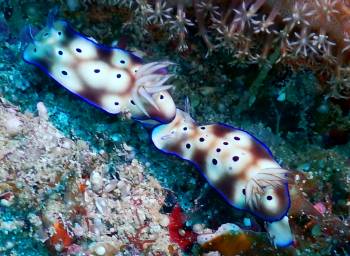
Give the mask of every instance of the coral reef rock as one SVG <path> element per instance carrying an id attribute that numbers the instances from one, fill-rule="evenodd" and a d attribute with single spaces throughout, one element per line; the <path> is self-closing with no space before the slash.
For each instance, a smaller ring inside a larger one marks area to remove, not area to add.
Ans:
<path id="1" fill-rule="evenodd" d="M 46 108 L 42 102 L 38 104 L 38 117 L 28 113 L 23 114 L 14 106 L 0 97 L 0 195 L 1 203 L 0 228 L 0 255 L 15 255 L 138 255 L 150 252 L 165 255 L 169 254 L 168 216 L 159 212 L 165 199 L 165 194 L 159 183 L 152 177 L 145 173 L 145 167 L 135 159 L 116 165 L 108 162 L 106 152 L 98 153 L 91 151 L 87 143 L 80 140 L 74 141 L 67 138 L 48 121 Z M 18 237 L 18 233 L 30 240 L 36 241 L 39 245 L 35 245 L 22 249 L 20 241 L 12 239 L 11 232 Z M 11 219 L 6 218 L 6 212 L 10 212 Z M 21 214 L 16 220 L 16 210 Z M 42 251 L 34 253 L 39 247 Z"/>

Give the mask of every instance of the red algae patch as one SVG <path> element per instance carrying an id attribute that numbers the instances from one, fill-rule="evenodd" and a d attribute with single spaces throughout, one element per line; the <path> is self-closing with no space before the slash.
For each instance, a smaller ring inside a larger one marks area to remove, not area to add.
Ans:
<path id="1" fill-rule="evenodd" d="M 193 231 L 184 229 L 185 227 L 184 222 L 185 224 L 185 215 L 184 215 L 180 206 L 176 205 L 173 209 L 169 217 L 169 229 L 170 241 L 177 244 L 182 250 L 186 250 L 190 248 L 196 240 L 196 235 Z"/>

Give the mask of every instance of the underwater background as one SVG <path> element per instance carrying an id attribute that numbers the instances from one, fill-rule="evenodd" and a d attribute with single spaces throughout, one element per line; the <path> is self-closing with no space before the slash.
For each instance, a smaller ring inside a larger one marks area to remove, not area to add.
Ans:
<path id="1" fill-rule="evenodd" d="M 46 1 L 2 0 L 0 7 L 0 255 L 350 255 L 350 249 L 350 79 L 350 2 L 346 0 L 220 1 L 103 0 L 99 1 L 55 0 Z M 31 34 L 43 28 L 50 19 L 67 21 L 74 29 L 104 45 L 115 46 L 136 52 L 146 61 L 168 60 L 176 64 L 169 68 L 174 86 L 170 91 L 178 108 L 185 108 L 186 96 L 191 101 L 191 116 L 200 124 L 222 122 L 248 131 L 267 145 L 280 165 L 293 172 L 289 186 L 292 204 L 288 214 L 295 242 L 287 248 L 275 248 L 268 237 L 263 222 L 248 213 L 233 209 L 211 188 L 193 166 L 177 158 L 162 154 L 153 146 L 149 136 L 149 129 L 121 115 L 110 115 L 92 106 L 70 93 L 37 68 L 24 62 L 22 56 L 24 49 L 32 40 Z"/>

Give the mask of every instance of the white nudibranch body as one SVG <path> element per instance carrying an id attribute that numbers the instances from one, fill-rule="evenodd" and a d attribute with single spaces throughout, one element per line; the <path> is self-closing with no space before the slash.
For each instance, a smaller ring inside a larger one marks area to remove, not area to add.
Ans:
<path id="1" fill-rule="evenodd" d="M 142 120 L 151 119 L 164 123 L 171 121 L 175 115 L 176 109 L 172 98 L 167 91 L 172 86 L 165 84 L 171 76 L 164 71 L 171 63 L 166 61 L 143 64 L 140 58 L 128 51 L 117 48 L 112 48 L 100 45 L 76 32 L 65 21 L 57 21 L 43 29 L 33 38 L 33 42 L 28 45 L 23 53 L 24 60 L 39 67 L 60 84 L 73 93 L 79 96 L 88 102 L 112 114 L 125 113 L 130 113 L 133 118 Z"/>
<path id="2" fill-rule="evenodd" d="M 289 246 L 293 240 L 289 226 L 287 214 L 290 206 L 290 200 L 287 181 L 287 170 L 283 169 L 273 158 L 272 154 L 266 146 L 252 135 L 242 130 L 223 124 L 197 125 L 188 113 L 178 109 L 174 120 L 170 123 L 157 126 L 152 132 L 152 141 L 157 148 L 166 153 L 175 155 L 194 164 L 207 180 L 210 185 L 232 206 L 238 209 L 247 211 L 267 222 L 266 228 L 276 246 Z"/>

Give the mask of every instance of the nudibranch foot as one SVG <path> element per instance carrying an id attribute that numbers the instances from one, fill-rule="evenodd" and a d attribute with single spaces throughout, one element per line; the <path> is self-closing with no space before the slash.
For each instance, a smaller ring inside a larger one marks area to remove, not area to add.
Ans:
<path id="1" fill-rule="evenodd" d="M 159 61 L 143 64 L 141 59 L 132 53 L 122 49 L 101 45 L 75 31 L 64 21 L 54 21 L 36 34 L 30 44 L 26 47 L 23 57 L 26 62 L 36 65 L 69 91 L 82 98 L 91 104 L 111 114 L 128 113 L 133 118 L 142 120 L 147 119 L 153 119 L 161 123 L 168 123 L 175 117 L 176 108 L 172 98 L 168 92 L 171 87 L 167 82 L 171 76 L 165 72 L 167 67 L 173 63 L 166 61 Z"/>

